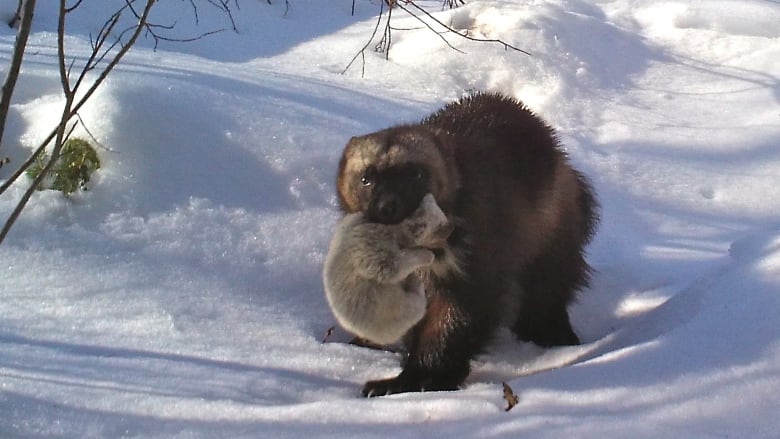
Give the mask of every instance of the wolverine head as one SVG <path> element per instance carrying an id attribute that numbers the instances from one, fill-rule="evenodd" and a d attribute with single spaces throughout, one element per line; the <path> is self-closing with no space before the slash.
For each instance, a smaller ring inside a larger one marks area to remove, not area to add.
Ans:
<path id="1" fill-rule="evenodd" d="M 337 185 L 341 209 L 346 213 L 365 212 L 369 221 L 386 224 L 395 224 L 407 217 L 418 207 L 424 195 L 431 192 L 442 210 L 447 213 L 452 205 L 458 183 L 458 177 L 449 137 L 420 126 L 401 126 L 358 137 L 353 137 L 345 147 L 339 166 Z"/>

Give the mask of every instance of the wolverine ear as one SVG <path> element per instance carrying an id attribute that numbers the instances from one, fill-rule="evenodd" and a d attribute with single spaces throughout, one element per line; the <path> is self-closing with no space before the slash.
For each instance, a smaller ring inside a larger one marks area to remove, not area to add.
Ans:
<path id="1" fill-rule="evenodd" d="M 348 165 L 351 158 L 354 157 L 358 142 L 360 141 L 360 137 L 352 137 L 345 146 L 339 164 L 336 184 L 339 206 L 342 212 L 347 213 L 353 213 L 359 210 L 356 191 Z"/>
<path id="2" fill-rule="evenodd" d="M 345 171 L 347 159 L 346 149 L 340 160 L 339 164 L 336 184 L 339 207 L 342 212 L 346 213 L 350 213 L 353 211 L 350 207 L 346 197 L 345 193 L 349 191 L 349 182 L 346 180 Z"/>

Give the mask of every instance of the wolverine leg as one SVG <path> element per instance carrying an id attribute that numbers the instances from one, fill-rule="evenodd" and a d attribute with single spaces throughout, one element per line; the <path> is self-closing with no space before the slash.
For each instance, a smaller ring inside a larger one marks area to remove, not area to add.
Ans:
<path id="1" fill-rule="evenodd" d="M 572 328 L 565 303 L 540 307 L 529 307 L 522 311 L 513 329 L 519 339 L 545 347 L 580 344 L 579 339 Z"/>
<path id="2" fill-rule="evenodd" d="M 519 314 L 513 329 L 520 340 L 533 342 L 540 346 L 577 345 L 580 341 L 571 326 L 567 307 L 575 298 L 577 290 L 587 285 L 589 274 L 589 269 L 578 247 L 573 245 L 563 245 L 542 255 L 529 265 L 522 276 L 521 283 L 523 290 L 523 297 L 520 304 Z"/>
<path id="3" fill-rule="evenodd" d="M 409 344 L 409 356 L 402 371 L 397 377 L 367 382 L 362 392 L 365 397 L 373 397 L 396 393 L 428 391 L 457 390 L 470 372 L 470 360 L 489 332 L 488 328 L 483 328 L 475 322 L 473 313 L 467 312 L 465 307 L 449 295 L 439 294 L 432 298 L 425 316 L 412 332 Z"/>

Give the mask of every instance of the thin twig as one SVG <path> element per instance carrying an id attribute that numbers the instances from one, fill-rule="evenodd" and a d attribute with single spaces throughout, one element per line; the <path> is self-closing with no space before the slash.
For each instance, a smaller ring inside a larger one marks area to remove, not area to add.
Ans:
<path id="1" fill-rule="evenodd" d="M 225 29 L 215 29 L 215 30 L 204 32 L 198 35 L 193 37 L 183 38 L 177 38 L 167 37 L 154 33 L 150 33 L 155 41 L 154 50 L 156 50 L 159 42 L 160 41 L 183 43 L 193 42 L 215 34 L 220 33 L 225 31 Z"/>
<path id="2" fill-rule="evenodd" d="M 64 12 L 69 13 L 78 8 L 82 2 L 82 0 L 77 0 L 74 4 L 74 5 L 69 8 L 66 8 Z"/>
<path id="3" fill-rule="evenodd" d="M 111 152 L 117 152 L 102 144 L 89 129 L 87 125 L 79 113 L 77 112 L 75 116 L 80 124 L 84 129 L 87 134 L 97 146 L 104 150 Z"/>
<path id="4" fill-rule="evenodd" d="M 381 53 L 385 53 L 385 60 L 389 60 L 389 52 L 392 40 L 391 23 L 393 7 L 388 8 L 388 13 L 384 29 L 382 38 L 380 40 L 375 46 L 374 51 Z"/>
<path id="5" fill-rule="evenodd" d="M 199 25 L 199 18 L 197 5 L 196 5 L 194 0 L 189 0 L 189 2 L 192 7 L 195 18 L 195 22 L 196 26 Z"/>
<path id="6" fill-rule="evenodd" d="M 365 50 L 369 47 L 371 43 L 374 39 L 378 31 L 380 24 L 382 20 L 384 7 L 384 2 L 380 2 L 380 12 L 376 24 L 370 37 L 364 46 L 355 55 L 343 70 L 342 69 L 341 75 L 344 75 L 349 69 L 358 57 L 362 55 L 362 64 L 361 77 L 364 77 L 365 69 Z"/>
<path id="7" fill-rule="evenodd" d="M 157 32 L 156 29 L 170 30 L 174 28 L 176 23 L 169 25 L 163 25 L 155 23 L 150 23 L 147 21 L 142 24 L 148 34 L 154 39 L 154 43 L 153 50 L 156 51 L 160 41 L 183 43 L 193 42 L 224 31 L 227 29 L 218 29 L 204 32 L 198 35 L 191 37 L 182 38 L 166 37 Z M 228 5 L 227 1 L 223 0 L 219 0 L 219 4 L 214 0 L 206 0 L 210 4 L 225 12 L 228 16 L 234 32 L 239 32 L 231 10 Z M 131 12 L 139 19 L 140 15 L 132 5 L 130 0 L 125 0 Z"/>
<path id="8" fill-rule="evenodd" d="M 326 343 L 333 333 L 336 328 L 335 326 L 330 326 L 332 327 L 328 328 L 322 340 L 321 339 L 321 343 Z"/>
<path id="9" fill-rule="evenodd" d="M 93 45 L 91 33 L 90 37 L 92 49 L 92 52 L 85 65 L 89 68 L 100 62 L 100 60 L 96 61 L 95 60 L 101 52 L 103 44 L 112 33 L 114 28 L 119 21 L 122 11 L 126 7 L 122 7 L 117 11 L 108 19 L 106 20 L 96 36 Z M 101 60 L 115 45 L 111 45 L 100 57 Z M 121 36 L 114 40 L 117 41 L 121 41 Z"/>
<path id="10" fill-rule="evenodd" d="M 442 34 L 438 32 L 427 22 L 417 15 L 406 9 L 400 2 L 395 4 L 401 9 L 419 21 L 435 34 L 449 47 L 453 50 L 458 52 L 462 54 L 466 54 L 465 52 L 453 46 Z M 414 2 L 410 1 L 409 4 L 411 4 L 431 18 L 438 23 L 443 26 L 449 31 L 460 35 L 459 33 L 454 31 L 451 27 L 445 25 L 435 18 L 429 13 L 423 9 L 418 7 Z"/>
<path id="11" fill-rule="evenodd" d="M 231 11 L 228 4 L 228 0 L 206 0 L 211 4 L 224 12 L 226 12 L 231 22 L 232 27 L 234 32 L 238 32 L 238 29 Z"/>
<path id="12" fill-rule="evenodd" d="M 485 42 L 498 43 L 504 46 L 505 49 L 511 49 L 525 54 L 530 56 L 534 56 L 532 54 L 522 49 L 516 47 L 500 39 L 487 39 L 472 37 L 466 34 L 458 32 L 450 26 L 445 24 L 436 18 L 424 9 L 419 6 L 413 1 L 409 0 L 404 3 L 410 5 L 418 10 L 432 20 L 449 31 L 465 39 L 478 42 Z M 405 11 L 410 12 L 402 6 L 401 7 L 400 3 L 395 4 Z"/>
<path id="13" fill-rule="evenodd" d="M 7 24 L 8 24 L 9 28 L 14 28 L 17 22 L 20 20 L 21 16 L 21 12 L 24 2 L 24 0 L 18 0 L 17 6 L 14 14 Z"/>
<path id="14" fill-rule="evenodd" d="M 444 35 L 451 33 L 468 40 L 477 42 L 496 43 L 503 45 L 505 50 L 511 49 L 533 57 L 533 55 L 500 39 L 478 38 L 459 32 L 451 26 L 444 23 L 419 5 L 413 0 L 384 0 L 379 2 L 380 6 L 380 13 L 372 33 L 368 41 L 355 55 L 341 72 L 342 76 L 348 71 L 357 59 L 361 56 L 362 62 L 361 78 L 365 73 L 365 52 L 375 38 L 383 18 L 383 7 L 388 4 L 388 15 L 382 38 L 378 42 L 375 47 L 376 51 L 385 53 L 385 59 L 389 59 L 389 53 L 392 41 L 392 31 L 402 29 L 391 26 L 392 11 L 396 6 L 421 23 L 428 29 L 436 35 L 451 49 L 462 54 L 466 54 L 464 51 L 454 46 Z M 442 8 L 448 5 L 451 9 L 466 3 L 462 0 L 442 0 Z M 428 18 L 434 23 L 442 27 L 445 31 L 437 31 L 432 24 L 423 17 Z M 354 16 L 354 0 L 352 12 Z M 415 11 L 409 9 L 410 5 Z"/>
<path id="15" fill-rule="evenodd" d="M 55 128 L 49 135 L 28 158 L 0 187 L 0 195 L 2 195 L 35 161 L 40 153 L 41 155 L 48 144 L 53 140 L 56 135 L 57 130 Z"/>

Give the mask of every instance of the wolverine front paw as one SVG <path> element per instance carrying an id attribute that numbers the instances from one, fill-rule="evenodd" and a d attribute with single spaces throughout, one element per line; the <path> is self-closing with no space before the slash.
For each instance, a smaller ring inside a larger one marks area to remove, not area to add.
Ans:
<path id="1" fill-rule="evenodd" d="M 362 395 L 369 398 L 373 397 L 382 396 L 399 393 L 422 391 L 422 387 L 402 380 L 398 377 L 380 380 L 370 381 L 365 384 L 362 391 Z"/>
<path id="2" fill-rule="evenodd" d="M 369 398 L 373 397 L 389 395 L 399 393 L 433 391 L 447 391 L 458 390 L 457 384 L 443 382 L 424 376 L 409 374 L 402 372 L 399 376 L 392 378 L 367 382 L 364 386 L 362 391 L 362 395 Z"/>

